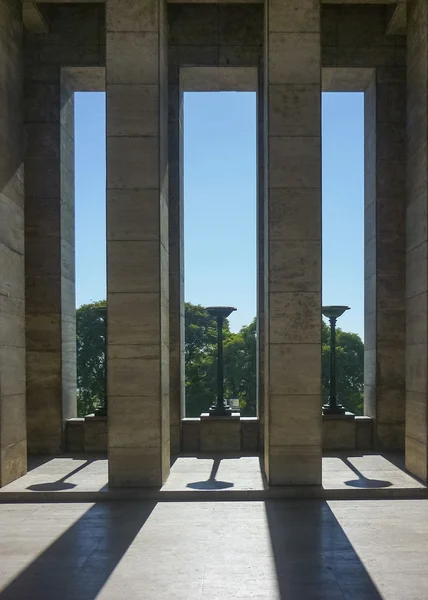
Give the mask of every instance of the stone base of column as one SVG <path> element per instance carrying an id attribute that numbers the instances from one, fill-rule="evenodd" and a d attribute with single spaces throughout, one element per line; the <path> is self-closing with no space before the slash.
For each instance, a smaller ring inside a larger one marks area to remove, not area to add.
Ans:
<path id="1" fill-rule="evenodd" d="M 163 447 L 126 447 L 122 448 L 110 447 L 108 457 L 108 475 L 109 487 L 153 487 L 160 488 L 165 482 L 169 474 L 169 463 L 170 459 L 169 444 L 169 440 L 167 446 Z"/>
<path id="2" fill-rule="evenodd" d="M 268 457 L 265 453 L 265 462 L 266 476 L 270 486 L 282 486 L 297 485 L 301 486 L 312 485 L 322 485 L 322 454 L 320 446 L 293 446 L 272 446 Z"/>
<path id="3" fill-rule="evenodd" d="M 239 452 L 241 449 L 241 424 L 240 413 L 233 413 L 229 416 L 215 416 L 208 413 L 202 413 L 200 421 L 200 448 L 201 452 Z"/>
<path id="4" fill-rule="evenodd" d="M 428 480 L 428 451 L 426 443 L 414 439 L 407 436 L 405 444 L 405 462 L 406 470 L 426 483 Z"/>

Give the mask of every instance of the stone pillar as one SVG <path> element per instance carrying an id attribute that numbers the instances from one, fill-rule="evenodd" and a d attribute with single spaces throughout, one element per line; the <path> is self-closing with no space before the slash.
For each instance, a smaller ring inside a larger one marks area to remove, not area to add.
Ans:
<path id="1" fill-rule="evenodd" d="M 74 110 L 73 91 L 58 67 L 31 66 L 25 73 L 25 120 L 26 142 L 25 165 L 25 237 L 26 303 L 27 389 L 27 420 L 28 448 L 30 453 L 61 453 L 64 449 L 65 420 L 76 416 L 76 356 L 74 210 Z"/>
<path id="2" fill-rule="evenodd" d="M 365 394 L 364 401 L 366 414 L 374 419 L 374 443 L 376 448 L 387 451 L 404 451 L 405 391 L 405 196 L 406 166 L 405 159 L 406 85 L 405 68 L 392 68 L 376 69 L 365 93 L 365 348 Z"/>
<path id="3" fill-rule="evenodd" d="M 266 320 L 265 343 L 265 464 L 269 482 L 274 485 L 321 484 L 321 113 L 320 6 L 317 0 L 266 0 L 265 64 L 266 132 L 265 144 L 267 163 L 265 175 L 267 180 L 265 220 L 265 243 L 267 250 L 265 269 L 265 306 Z"/>
<path id="4" fill-rule="evenodd" d="M 25 368 L 24 249 L 23 122 L 23 107 L 22 6 L 20 0 L 0 0 L 0 119 L 0 138 L 1 142 L 0 161 L 0 487 L 25 474 L 27 465 L 25 413 Z"/>
<path id="5" fill-rule="evenodd" d="M 163 0 L 107 0 L 106 8 L 107 24 L 106 72 L 107 92 L 107 279 L 109 336 L 108 342 L 109 478 L 110 486 L 161 486 L 168 474 L 170 463 L 169 385 L 169 327 L 168 164 L 167 133 L 168 128 L 166 34 L 166 7 Z"/>
<path id="6" fill-rule="evenodd" d="M 184 346 L 185 342 L 184 323 L 184 216 L 183 205 L 183 94 L 176 78 L 170 77 L 169 86 L 169 137 L 168 141 L 169 159 L 169 273 L 170 295 L 170 415 L 171 456 L 175 456 L 181 452 L 181 420 L 185 413 L 184 403 L 185 399 L 185 367 Z"/>
<path id="7" fill-rule="evenodd" d="M 428 6 L 425 0 L 411 0 L 408 5 L 407 90 L 407 205 L 406 219 L 407 223 L 406 241 L 407 245 L 406 306 L 406 439 L 405 444 L 407 469 L 424 480 L 428 479 L 428 319 L 428 287 L 427 283 L 428 261 L 427 255 L 428 243 L 427 223 L 428 201 L 428 161 L 427 148 L 428 126 Z"/>

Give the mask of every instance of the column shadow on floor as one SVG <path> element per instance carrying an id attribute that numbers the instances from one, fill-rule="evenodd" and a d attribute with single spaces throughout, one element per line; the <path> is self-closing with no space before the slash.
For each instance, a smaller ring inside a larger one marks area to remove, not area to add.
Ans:
<path id="1" fill-rule="evenodd" d="M 405 452 L 398 453 L 398 452 L 385 452 L 381 454 L 386 460 L 406 474 L 413 479 L 419 483 L 421 483 L 426 487 L 427 483 L 424 479 L 420 478 L 406 468 L 406 461 Z"/>
<path id="2" fill-rule="evenodd" d="M 293 501 L 281 500 L 270 500 L 265 502 L 265 506 L 278 585 L 278 599 L 287 600 L 382 600 L 382 596 L 371 579 L 369 574 L 326 501 L 310 500 Z"/>
<path id="3" fill-rule="evenodd" d="M 39 467 L 51 461 L 52 459 L 52 455 L 28 455 L 27 458 L 27 473 L 29 473 Z"/>
<path id="4" fill-rule="evenodd" d="M 100 503 L 93 506 L 40 555 L 0 592 L 0 600 L 95 600 L 100 592 L 156 506 L 155 502 L 142 501 L 137 503 Z"/>

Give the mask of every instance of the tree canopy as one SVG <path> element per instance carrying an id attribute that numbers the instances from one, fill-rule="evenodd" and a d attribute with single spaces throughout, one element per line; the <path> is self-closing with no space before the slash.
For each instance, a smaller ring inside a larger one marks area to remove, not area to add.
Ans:
<path id="1" fill-rule="evenodd" d="M 359 415 L 363 415 L 364 377 L 364 345 L 358 334 L 343 331 L 339 328 L 336 328 L 336 349 L 337 395 L 339 400 L 349 411 Z M 329 393 L 330 346 L 330 326 L 323 321 L 322 326 L 322 373 L 323 403 L 327 401 Z"/>
<path id="2" fill-rule="evenodd" d="M 93 412 L 101 406 L 104 396 L 106 383 L 104 370 L 105 360 L 105 321 L 100 315 L 99 308 L 106 308 L 106 300 L 80 306 L 76 311 L 77 357 L 77 404 L 78 416 L 84 416 Z"/>
<path id="3" fill-rule="evenodd" d="M 185 303 L 185 375 L 186 417 L 196 417 L 207 410 L 216 398 L 216 356 L 217 326 L 215 321 L 202 306 Z M 77 311 L 77 358 L 78 380 L 78 407 L 79 417 L 92 412 L 101 405 L 104 394 L 105 329 L 104 321 L 99 315 L 99 309 L 106 306 L 105 300 L 81 306 Z M 257 334 L 256 319 L 236 333 L 230 331 L 229 323 L 226 318 L 223 329 L 224 345 L 224 389 L 226 398 L 239 398 L 242 416 L 256 416 L 257 391 Z M 337 329 L 337 391 L 339 400 L 352 412 L 363 414 L 363 377 L 364 347 L 361 338 L 356 334 Z M 322 327 L 322 389 L 323 403 L 327 401 L 329 384 L 330 328 L 324 321 Z"/>
<path id="4" fill-rule="evenodd" d="M 202 306 L 185 303 L 185 379 L 186 401 L 186 417 L 196 417 L 207 411 L 216 398 L 216 359 L 217 327 L 216 322 L 206 311 Z M 223 330 L 224 346 L 224 390 L 226 398 L 239 398 L 242 414 L 252 416 L 256 414 L 256 323 L 255 318 L 250 325 L 244 327 L 237 333 L 231 333 L 229 326 L 229 321 L 225 319 Z"/>

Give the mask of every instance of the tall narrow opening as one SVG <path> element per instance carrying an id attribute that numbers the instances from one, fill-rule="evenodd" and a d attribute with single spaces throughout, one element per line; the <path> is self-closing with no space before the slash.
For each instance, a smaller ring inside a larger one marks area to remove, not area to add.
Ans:
<path id="1" fill-rule="evenodd" d="M 323 257 L 323 305 L 346 305 L 350 307 L 337 321 L 337 389 L 338 397 L 348 410 L 356 414 L 363 414 L 364 386 L 364 178 L 364 93 L 344 92 L 323 93 L 322 104 L 323 199 L 322 253 Z M 323 401 L 327 400 L 329 393 L 329 358 L 330 348 L 328 319 L 324 319 L 323 330 Z"/>
<path id="2" fill-rule="evenodd" d="M 77 334 L 77 386 L 78 416 L 84 416 L 100 409 L 104 399 L 105 389 L 104 354 L 104 321 L 99 315 L 98 308 L 105 306 L 106 296 L 106 166 L 105 92 L 76 92 L 75 97 L 75 223 Z"/>
<path id="3" fill-rule="evenodd" d="M 187 417 L 197 417 L 208 410 L 216 395 L 215 365 L 216 335 L 214 323 L 203 310 L 206 306 L 221 305 L 233 306 L 237 309 L 230 317 L 224 331 L 224 353 L 225 397 L 239 402 L 242 416 L 253 416 L 257 415 L 256 378 L 256 115 L 256 92 L 184 92 L 184 203 L 185 321 L 185 409 Z"/>

